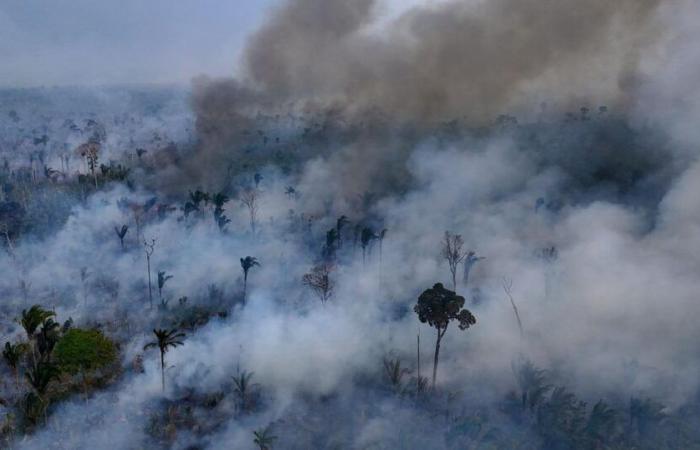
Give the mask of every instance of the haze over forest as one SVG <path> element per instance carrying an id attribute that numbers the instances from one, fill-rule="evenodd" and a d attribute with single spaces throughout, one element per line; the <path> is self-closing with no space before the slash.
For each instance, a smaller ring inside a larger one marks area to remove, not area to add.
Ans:
<path id="1" fill-rule="evenodd" d="M 0 448 L 25 449 L 591 449 L 700 449 L 700 200 L 699 124 L 700 6 L 697 0 L 280 0 L 261 2 L 44 2 L 11 0 L 0 6 L 0 242 Z"/>

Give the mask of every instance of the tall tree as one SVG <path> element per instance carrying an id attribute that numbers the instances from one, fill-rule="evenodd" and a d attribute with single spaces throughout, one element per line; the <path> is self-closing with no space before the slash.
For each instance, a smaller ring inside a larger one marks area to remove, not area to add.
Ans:
<path id="1" fill-rule="evenodd" d="M 260 266 L 260 264 L 256 258 L 251 256 L 246 256 L 245 258 L 241 258 L 240 261 L 244 276 L 244 280 L 243 299 L 245 304 L 246 299 L 247 287 L 247 283 L 248 273 L 250 269 L 256 266 Z"/>
<path id="2" fill-rule="evenodd" d="M 458 266 L 464 259 L 466 255 L 462 249 L 464 242 L 461 235 L 453 235 L 448 231 L 446 231 L 442 242 L 442 256 L 447 260 L 452 279 L 453 289 L 456 293 L 456 274 Z"/>
<path id="3" fill-rule="evenodd" d="M 255 188 L 245 189 L 241 195 L 240 200 L 243 205 L 248 209 L 250 222 L 251 230 L 252 235 L 255 236 L 256 232 L 257 219 L 257 215 L 259 207 L 259 191 Z"/>
<path id="4" fill-rule="evenodd" d="M 151 348 L 158 348 L 160 352 L 160 359 L 161 373 L 162 389 L 164 392 L 165 383 L 164 379 L 165 361 L 165 355 L 170 348 L 174 348 L 185 344 L 180 340 L 185 337 L 185 333 L 181 333 L 176 329 L 169 330 L 159 329 L 154 329 L 153 332 L 156 338 L 155 341 L 149 342 L 144 346 L 144 350 Z"/>
<path id="5" fill-rule="evenodd" d="M 148 288 L 149 290 L 149 306 L 152 310 L 153 305 L 152 298 L 152 292 L 151 269 L 151 257 L 154 252 L 156 240 L 152 238 L 150 244 L 148 241 L 144 241 L 144 249 L 147 261 Z"/>
<path id="6" fill-rule="evenodd" d="M 444 288 L 441 283 L 437 283 L 431 288 L 424 291 L 419 297 L 414 309 L 421 323 L 427 323 L 437 331 L 432 383 L 435 388 L 439 355 L 441 342 L 446 332 L 451 321 L 457 321 L 460 330 L 465 330 L 476 323 L 476 319 L 469 310 L 463 308 L 465 301 L 464 297 L 458 295 L 454 292 Z"/>

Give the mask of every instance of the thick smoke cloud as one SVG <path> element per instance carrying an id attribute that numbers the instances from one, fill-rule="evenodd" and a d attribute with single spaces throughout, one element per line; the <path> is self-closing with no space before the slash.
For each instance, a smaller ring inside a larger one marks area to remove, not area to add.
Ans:
<path id="1" fill-rule="evenodd" d="M 264 96 L 273 96 L 281 106 L 290 101 L 317 102 L 327 107 L 335 106 L 358 114 L 374 107 L 394 119 L 418 122 L 464 118 L 471 122 L 488 122 L 499 114 L 521 110 L 531 111 L 542 101 L 552 101 L 562 108 L 574 106 L 583 98 L 592 103 L 623 104 L 638 75 L 640 53 L 659 38 L 661 29 L 653 17 L 659 1 L 526 1 L 500 0 L 484 2 L 449 1 L 411 9 L 382 29 L 371 31 L 377 2 L 372 0 L 340 1 L 294 0 L 277 10 L 265 25 L 250 38 L 244 57 L 249 83 Z"/>

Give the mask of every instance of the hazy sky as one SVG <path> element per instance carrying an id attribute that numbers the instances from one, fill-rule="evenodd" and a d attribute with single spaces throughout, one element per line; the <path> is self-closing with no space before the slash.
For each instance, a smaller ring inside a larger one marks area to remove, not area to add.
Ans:
<path id="1" fill-rule="evenodd" d="M 274 5 L 282 4 L 283 0 L 0 0 L 0 86 L 100 84 L 139 82 L 188 82 L 193 76 L 204 73 L 212 75 L 229 75 L 234 72 L 238 55 L 247 35 L 256 28 Z M 438 0 L 383 0 L 380 9 L 385 12 L 403 8 L 416 3 L 430 3 Z"/>
<path id="2" fill-rule="evenodd" d="M 100 84 L 130 82 L 187 82 L 192 76 L 202 73 L 221 75 L 233 73 L 237 54 L 249 32 L 255 29 L 271 6 L 281 0 L 230 1 L 222 0 L 0 0 L 0 86 L 72 84 Z"/>

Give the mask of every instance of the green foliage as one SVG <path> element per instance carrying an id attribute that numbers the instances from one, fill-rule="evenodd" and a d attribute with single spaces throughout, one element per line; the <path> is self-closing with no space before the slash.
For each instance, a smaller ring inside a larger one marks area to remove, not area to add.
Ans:
<path id="1" fill-rule="evenodd" d="M 38 327 L 48 318 L 55 316 L 54 312 L 43 309 L 40 305 L 35 304 L 28 310 L 23 310 L 21 316 L 20 323 L 24 329 L 29 339 L 32 339 Z"/>
<path id="2" fill-rule="evenodd" d="M 97 330 L 88 330 L 77 328 L 73 328 L 68 331 L 58 342 L 54 351 L 54 355 L 62 371 L 71 374 L 90 372 L 107 366 L 111 364 L 115 361 L 117 355 L 117 351 L 113 342 Z"/>
<path id="3" fill-rule="evenodd" d="M 22 344 L 13 344 L 9 342 L 6 342 L 2 353 L 5 360 L 9 367 L 11 367 L 14 371 L 18 367 L 21 357 L 24 352 L 25 348 Z"/>

